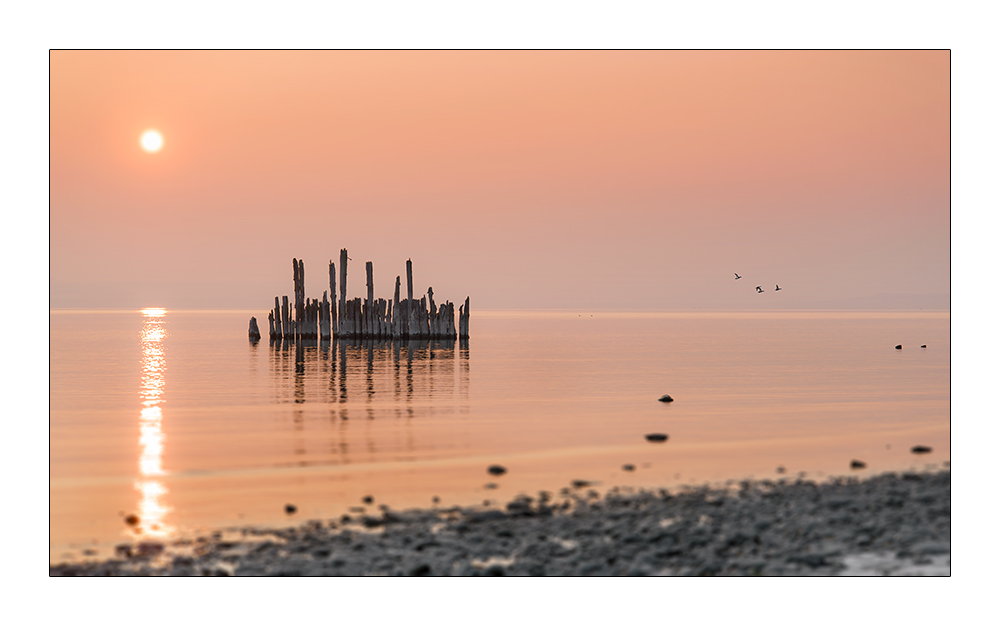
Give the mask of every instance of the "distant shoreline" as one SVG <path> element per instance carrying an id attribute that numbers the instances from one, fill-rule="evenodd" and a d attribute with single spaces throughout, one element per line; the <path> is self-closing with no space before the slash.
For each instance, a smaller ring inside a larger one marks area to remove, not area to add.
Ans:
<path id="1" fill-rule="evenodd" d="M 120 545 L 117 558 L 100 561 L 50 565 L 50 576 L 163 575 L 308 575 L 559 575 L 950 575 L 950 470 L 926 473 L 886 473 L 866 479 L 840 478 L 821 483 L 799 479 L 743 481 L 728 490 L 705 486 L 674 491 L 612 488 L 603 497 L 583 489 L 556 495 L 520 496 L 502 508 L 456 507 L 394 511 L 382 506 L 379 515 L 357 515 L 331 520 L 313 520 L 291 529 L 238 528 L 166 544 L 148 541 Z"/>

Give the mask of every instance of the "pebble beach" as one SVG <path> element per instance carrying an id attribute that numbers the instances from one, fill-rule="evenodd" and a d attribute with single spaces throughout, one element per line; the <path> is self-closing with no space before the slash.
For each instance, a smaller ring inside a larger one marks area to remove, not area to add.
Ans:
<path id="1" fill-rule="evenodd" d="M 171 542 L 143 541 L 119 545 L 113 559 L 50 565 L 50 576 L 650 576 L 811 576 L 912 575 L 949 576 L 951 543 L 951 469 L 933 472 L 886 473 L 865 479 L 843 477 L 817 482 L 800 478 L 734 482 L 725 487 L 690 487 L 671 491 L 612 488 L 602 494 L 583 487 L 519 496 L 501 506 L 431 508 L 396 511 L 374 500 L 360 512 L 330 520 L 309 520 L 294 528 L 233 528 Z"/>

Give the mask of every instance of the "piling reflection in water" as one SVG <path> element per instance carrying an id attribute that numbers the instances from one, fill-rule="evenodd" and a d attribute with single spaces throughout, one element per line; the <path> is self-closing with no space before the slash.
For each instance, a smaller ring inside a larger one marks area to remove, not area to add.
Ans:
<path id="1" fill-rule="evenodd" d="M 136 529 L 142 535 L 158 537 L 167 536 L 173 529 L 165 523 L 165 517 L 171 509 L 161 500 L 168 491 L 159 477 L 163 476 L 162 460 L 165 439 L 162 428 L 162 407 L 166 367 L 163 341 L 167 335 L 164 326 L 165 309 L 143 309 L 144 324 L 140 334 L 142 374 L 140 386 L 140 397 L 142 405 L 139 416 L 139 441 L 138 478 L 134 484 L 141 497 L 137 506 L 139 513 L 139 523 Z"/>
<path id="2" fill-rule="evenodd" d="M 461 431 L 441 436 L 442 421 L 469 414 L 469 340 L 429 339 L 405 341 L 378 340 L 290 341 L 277 339 L 270 341 L 271 403 L 290 405 L 291 451 L 294 465 L 410 460 L 436 449 L 460 445 Z"/>
<path id="3" fill-rule="evenodd" d="M 395 411 L 407 410 L 399 404 L 410 405 L 409 410 L 413 416 L 413 405 L 443 398 L 468 398 L 469 372 L 469 353 L 468 340 L 420 340 L 404 341 L 358 340 L 323 341 L 309 340 L 290 341 L 278 339 L 270 341 L 270 369 L 274 383 L 272 401 L 276 403 L 320 403 L 347 405 L 360 401 L 373 406 L 367 417 L 376 418 L 375 405 L 385 409 L 392 405 Z M 348 418 L 345 405 L 343 417 Z"/>

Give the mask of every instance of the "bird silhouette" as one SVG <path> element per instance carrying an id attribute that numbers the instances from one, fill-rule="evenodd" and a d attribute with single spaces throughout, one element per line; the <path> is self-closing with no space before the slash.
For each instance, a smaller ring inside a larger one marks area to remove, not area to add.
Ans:
<path id="1" fill-rule="evenodd" d="M 763 293 L 762 287 L 758 286 L 756 288 L 757 293 Z"/>
<path id="2" fill-rule="evenodd" d="M 776 285 L 775 291 L 779 291 L 782 289 L 776 284 Z"/>
<path id="3" fill-rule="evenodd" d="M 735 275 L 735 279 L 739 279 L 742 278 L 738 273 L 734 273 Z"/>

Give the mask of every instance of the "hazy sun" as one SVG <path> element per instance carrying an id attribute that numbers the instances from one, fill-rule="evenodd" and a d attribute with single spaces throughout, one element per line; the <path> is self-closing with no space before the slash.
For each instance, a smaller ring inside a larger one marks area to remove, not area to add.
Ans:
<path id="1" fill-rule="evenodd" d="M 160 150 L 163 144 L 163 137 L 157 130 L 146 130 L 141 137 L 140 142 L 143 149 L 148 152 L 156 152 Z"/>

